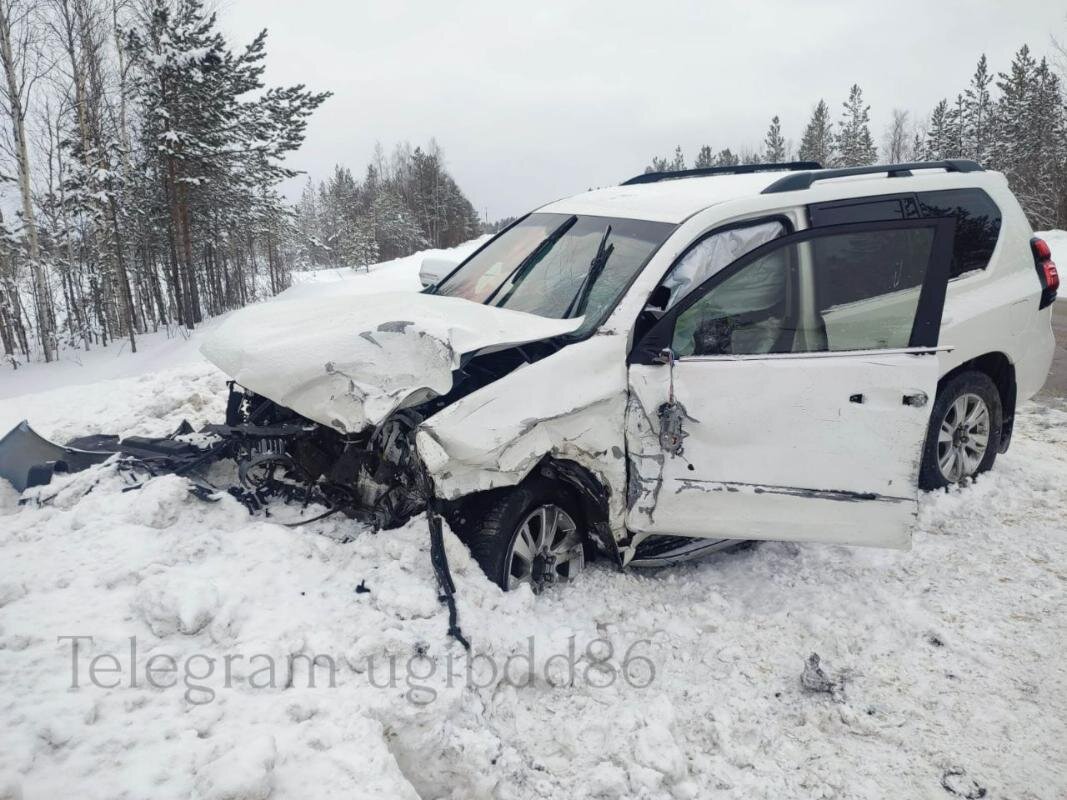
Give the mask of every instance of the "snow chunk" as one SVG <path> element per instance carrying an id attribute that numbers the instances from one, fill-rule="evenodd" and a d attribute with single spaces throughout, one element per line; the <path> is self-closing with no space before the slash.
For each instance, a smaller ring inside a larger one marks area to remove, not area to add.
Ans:
<path id="1" fill-rule="evenodd" d="M 220 605 L 220 594 L 212 581 L 198 577 L 167 574 L 148 577 L 139 585 L 133 604 L 134 608 L 156 636 L 164 637 L 178 633 L 193 635 L 204 629 L 213 619 Z"/>
<path id="2" fill-rule="evenodd" d="M 274 787 L 274 768 L 277 755 L 277 749 L 274 737 L 267 735 L 261 735 L 249 741 L 236 744 L 199 770 L 196 779 L 197 790 L 204 800 L 265 800 L 272 794 Z"/>

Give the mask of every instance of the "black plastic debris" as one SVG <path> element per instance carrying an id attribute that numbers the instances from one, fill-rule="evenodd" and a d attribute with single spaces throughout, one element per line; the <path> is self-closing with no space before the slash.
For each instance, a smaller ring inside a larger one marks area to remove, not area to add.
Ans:
<path id="1" fill-rule="evenodd" d="M 65 446 L 58 445 L 43 438 L 32 429 L 27 421 L 23 421 L 0 439 L 0 478 L 6 479 L 21 493 L 27 488 L 49 484 L 55 473 L 77 472 L 93 465 L 101 463 L 111 457 L 113 451 L 103 448 L 96 450 L 85 447 L 89 439 L 110 439 L 115 437 L 87 437 Z"/>
<path id="2" fill-rule="evenodd" d="M 810 692 L 835 694 L 840 685 L 830 678 L 823 669 L 820 663 L 820 656 L 816 653 L 812 653 L 807 659 L 800 679 L 802 687 Z"/>
<path id="3" fill-rule="evenodd" d="M 987 789 L 968 777 L 964 769 L 957 767 L 953 767 L 944 772 L 941 779 L 941 786 L 950 794 L 969 800 L 979 800 L 987 795 Z"/>
<path id="4" fill-rule="evenodd" d="M 462 645 L 469 652 L 471 648 L 470 644 L 463 634 L 458 623 L 458 612 L 455 600 L 455 586 L 451 575 L 443 540 L 443 531 L 440 516 L 431 509 L 427 512 L 430 534 L 430 553 L 431 561 L 441 592 L 439 599 L 447 605 L 449 614 L 448 626 L 448 634 Z"/>

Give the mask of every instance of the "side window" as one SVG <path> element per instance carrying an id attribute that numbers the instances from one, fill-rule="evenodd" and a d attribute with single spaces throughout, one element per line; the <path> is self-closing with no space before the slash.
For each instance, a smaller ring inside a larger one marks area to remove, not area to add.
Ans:
<path id="1" fill-rule="evenodd" d="M 755 260 L 727 273 L 724 279 L 677 316 L 671 347 L 679 357 L 698 355 L 737 355 L 900 348 L 909 346 L 924 280 L 931 264 L 935 227 L 918 223 L 913 226 L 818 235 L 773 247 Z"/>
<path id="2" fill-rule="evenodd" d="M 672 347 L 677 356 L 698 355 L 749 354 L 791 351 L 794 327 L 790 318 L 791 265 L 796 256 L 794 248 L 787 247 L 774 250 L 726 278 L 678 316 L 675 328 Z"/>
<path id="3" fill-rule="evenodd" d="M 932 254 L 934 228 L 918 227 L 829 236 L 817 239 L 812 242 L 817 335 L 809 340 L 825 344 L 820 349 L 835 351 L 898 348 L 908 347 L 923 284 Z"/>
<path id="4" fill-rule="evenodd" d="M 665 311 L 672 308 L 694 289 L 704 283 L 707 279 L 746 254 L 774 239 L 784 235 L 788 232 L 783 222 L 771 221 L 748 226 L 721 231 L 704 238 L 691 248 L 671 269 L 661 283 L 670 293 Z"/>
<path id="5" fill-rule="evenodd" d="M 981 189 L 960 189 L 918 193 L 918 200 L 923 217 L 940 217 L 953 216 L 957 219 L 950 278 L 987 267 L 997 242 L 1001 226 L 1001 213 L 991 198 Z"/>

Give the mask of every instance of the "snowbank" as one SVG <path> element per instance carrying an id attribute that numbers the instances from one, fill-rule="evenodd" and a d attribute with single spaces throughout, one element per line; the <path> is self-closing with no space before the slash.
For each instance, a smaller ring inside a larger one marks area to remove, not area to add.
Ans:
<path id="1" fill-rule="evenodd" d="M 359 293 L 376 293 L 411 290 L 416 292 L 422 288 L 418 275 L 423 259 L 432 256 L 441 256 L 457 262 L 464 259 L 485 243 L 490 237 L 486 235 L 450 249 L 431 249 L 413 254 L 409 256 L 374 265 L 366 269 L 342 267 L 296 272 L 292 274 L 293 287 L 286 291 L 287 296 L 295 297 L 300 295 L 302 286 L 345 281 L 351 286 L 358 286 Z"/>
<path id="2" fill-rule="evenodd" d="M 191 498 L 181 478 L 159 477 L 136 489 L 107 465 L 56 481 L 21 508 L 10 488 L 0 485 L 0 797 L 404 798 L 767 797 L 945 797 L 985 789 L 988 797 L 1061 798 L 1067 790 L 1067 702 L 1064 664 L 1067 409 L 1027 404 L 1020 413 L 1011 451 L 973 487 L 924 497 L 914 546 L 910 553 L 771 543 L 672 569 L 621 574 L 597 562 L 574 584 L 535 598 L 526 590 L 504 595 L 484 578 L 458 540 L 446 535 L 464 631 L 474 643 L 471 657 L 450 639 L 429 561 L 425 520 L 373 535 L 335 517 L 298 528 L 281 526 L 296 510 L 275 506 L 272 517 L 253 517 L 229 498 L 210 505 Z M 187 416 L 194 425 L 222 416 L 223 376 L 204 362 L 188 361 L 153 373 L 0 400 L 0 425 L 27 412 L 42 433 L 61 436 L 87 431 L 160 433 Z M 807 691 L 799 677 L 811 652 L 817 652 L 834 691 Z"/>
<path id="3" fill-rule="evenodd" d="M 1054 260 L 1058 258 L 1067 262 L 1067 231 L 1056 229 L 1051 230 L 1035 232 L 1035 236 L 1043 239 L 1049 244 L 1052 251 Z"/>

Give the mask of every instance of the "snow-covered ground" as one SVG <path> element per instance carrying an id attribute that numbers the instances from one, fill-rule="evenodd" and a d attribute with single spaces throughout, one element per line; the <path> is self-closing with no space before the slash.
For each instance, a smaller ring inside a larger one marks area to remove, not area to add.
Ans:
<path id="1" fill-rule="evenodd" d="M 887 798 L 1063 798 L 1067 792 L 1067 484 L 1067 407 L 1029 404 L 1021 409 L 1012 450 L 971 487 L 924 497 L 913 550 L 906 553 L 772 542 L 678 568 L 621 574 L 598 562 L 575 584 L 535 597 L 525 590 L 505 595 L 485 579 L 457 539 L 447 537 L 463 629 L 473 643 L 471 657 L 449 637 L 428 557 L 425 520 L 374 535 L 334 518 L 293 529 L 249 513 L 235 502 L 201 503 L 173 476 L 150 480 L 138 489 L 107 467 L 56 480 L 21 507 L 11 487 L 0 485 L 0 798 L 131 797 L 582 798 L 586 797 Z M 29 369 L 0 377 L 0 430 L 27 416 L 43 434 L 59 439 L 90 432 L 162 434 L 186 418 L 196 425 L 223 417 L 224 377 L 196 355 L 200 331 L 189 340 L 162 340 L 136 364 Z M 417 256 L 359 275 L 330 271 L 308 279 L 365 281 L 368 289 L 417 288 Z M 811 653 L 819 653 L 830 691 L 804 689 L 800 674 Z"/>

